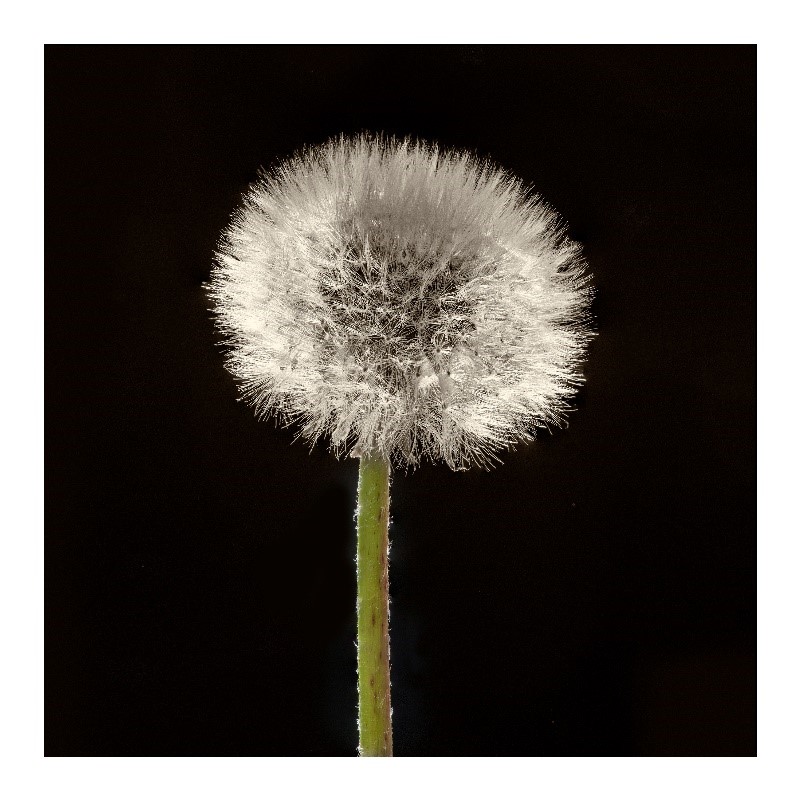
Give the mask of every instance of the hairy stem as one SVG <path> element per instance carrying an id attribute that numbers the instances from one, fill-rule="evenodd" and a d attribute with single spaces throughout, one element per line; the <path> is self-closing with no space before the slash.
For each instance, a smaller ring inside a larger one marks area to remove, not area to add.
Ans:
<path id="1" fill-rule="evenodd" d="M 357 648 L 359 699 L 359 752 L 361 756 L 392 756 L 392 741 L 389 662 L 388 599 L 388 537 L 390 465 L 378 455 L 365 455 L 360 458 L 357 517 Z"/>

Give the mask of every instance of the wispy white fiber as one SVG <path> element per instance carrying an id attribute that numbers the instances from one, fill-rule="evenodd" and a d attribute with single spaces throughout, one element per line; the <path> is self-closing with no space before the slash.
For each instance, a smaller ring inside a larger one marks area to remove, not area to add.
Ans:
<path id="1" fill-rule="evenodd" d="M 243 396 L 261 417 L 271 414 L 300 425 L 302 434 L 312 442 L 327 436 L 336 454 L 376 452 L 402 467 L 414 466 L 424 457 L 444 461 L 453 469 L 491 465 L 500 451 L 534 436 L 535 427 L 559 425 L 581 378 L 580 366 L 590 336 L 587 313 L 591 292 L 578 245 L 566 238 L 559 217 L 512 176 L 489 163 L 420 142 L 361 136 L 335 139 L 294 156 L 254 184 L 222 237 L 209 285 L 218 326 L 228 346 L 227 368 L 238 378 Z"/>

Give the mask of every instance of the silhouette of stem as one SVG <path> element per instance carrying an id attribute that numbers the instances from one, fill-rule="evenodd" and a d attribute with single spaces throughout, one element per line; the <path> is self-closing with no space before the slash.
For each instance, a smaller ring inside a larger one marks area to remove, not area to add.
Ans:
<path id="1" fill-rule="evenodd" d="M 391 700 L 390 695 L 388 578 L 388 541 L 390 464 L 378 455 L 365 455 L 360 458 L 357 517 L 357 648 L 359 699 L 359 752 L 361 756 L 392 756 Z"/>

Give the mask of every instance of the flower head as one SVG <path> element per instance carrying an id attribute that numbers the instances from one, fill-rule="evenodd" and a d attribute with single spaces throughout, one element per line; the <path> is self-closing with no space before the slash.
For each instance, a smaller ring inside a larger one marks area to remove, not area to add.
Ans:
<path id="1" fill-rule="evenodd" d="M 589 337 L 587 310 L 591 292 L 577 245 L 565 237 L 559 218 L 537 197 L 524 191 L 520 181 L 487 162 L 418 142 L 362 136 L 332 140 L 287 160 L 252 186 L 221 241 L 209 286 L 218 325 L 230 347 L 226 363 L 259 416 L 275 413 L 288 422 L 300 422 L 303 435 L 313 442 L 327 435 L 336 454 L 376 452 L 402 466 L 416 465 L 424 455 L 458 469 L 497 462 L 497 452 L 532 437 L 537 426 L 559 425 L 581 375 L 579 368 Z"/>

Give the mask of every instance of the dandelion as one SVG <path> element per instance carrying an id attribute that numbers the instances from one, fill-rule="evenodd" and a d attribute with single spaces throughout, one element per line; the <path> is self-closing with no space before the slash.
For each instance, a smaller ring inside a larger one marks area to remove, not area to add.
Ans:
<path id="1" fill-rule="evenodd" d="M 455 470 L 494 465 L 502 451 L 534 437 L 537 428 L 562 425 L 570 397 L 582 379 L 580 368 L 590 335 L 587 310 L 592 293 L 578 245 L 568 239 L 558 216 L 516 178 L 486 161 L 419 142 L 365 136 L 335 139 L 290 158 L 252 186 L 221 241 L 209 286 L 218 325 L 228 345 L 227 365 L 259 417 L 276 415 L 312 443 L 326 438 L 335 454 L 360 457 L 358 532 L 358 629 L 360 754 L 391 754 L 387 564 L 390 465 L 409 470 L 425 459 L 442 461 Z"/>

